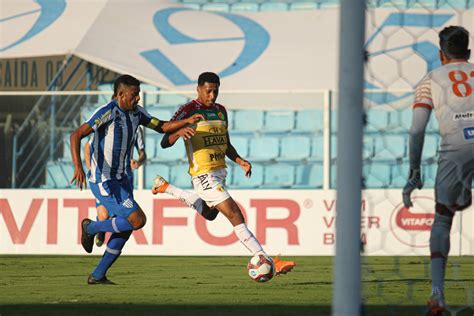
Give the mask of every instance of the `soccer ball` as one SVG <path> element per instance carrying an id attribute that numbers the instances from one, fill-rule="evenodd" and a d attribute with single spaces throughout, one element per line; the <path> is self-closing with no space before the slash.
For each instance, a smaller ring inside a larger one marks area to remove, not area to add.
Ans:
<path id="1" fill-rule="evenodd" d="M 266 282 L 270 280 L 274 275 L 274 265 L 272 261 L 268 258 L 263 255 L 256 255 L 251 258 L 249 262 L 247 267 L 249 276 L 256 282 Z"/>

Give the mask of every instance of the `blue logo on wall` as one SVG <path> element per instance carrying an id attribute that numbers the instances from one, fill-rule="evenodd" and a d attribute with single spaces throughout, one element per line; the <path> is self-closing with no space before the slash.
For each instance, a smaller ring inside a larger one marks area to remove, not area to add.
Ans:
<path id="1" fill-rule="evenodd" d="M 367 41 L 365 45 L 366 49 L 387 27 L 404 27 L 425 28 L 429 29 L 434 28 L 440 28 L 452 18 L 454 14 L 424 14 L 402 13 L 391 13 L 382 24 L 371 36 Z M 405 45 L 373 52 L 369 52 L 369 58 L 397 51 L 406 50 L 411 50 L 419 56 L 426 62 L 428 72 L 442 65 L 439 60 L 438 53 L 439 49 L 437 45 L 429 41 L 421 41 Z M 373 102 L 381 104 L 393 102 L 412 95 L 411 92 L 400 95 L 384 92 L 379 93 L 369 93 L 365 96 Z M 365 89 L 384 89 L 367 81 L 365 81 Z"/>
<path id="2" fill-rule="evenodd" d="M 225 18 L 239 27 L 243 34 L 243 37 L 236 37 L 197 39 L 184 34 L 171 25 L 169 21 L 171 16 L 176 13 L 184 11 L 193 11 L 192 9 L 182 8 L 168 8 L 156 12 L 153 19 L 154 24 L 158 32 L 172 45 L 212 42 L 244 41 L 244 46 L 239 55 L 233 63 L 219 73 L 221 77 L 229 76 L 245 68 L 259 58 L 269 45 L 270 37 L 269 33 L 260 25 L 249 18 L 228 13 L 216 12 L 211 13 Z M 164 75 L 175 85 L 187 85 L 197 82 L 188 77 L 175 63 L 158 49 L 141 52 L 142 56 Z"/>
<path id="3" fill-rule="evenodd" d="M 468 128 L 464 128 L 464 136 L 465 140 L 474 139 L 474 127 L 466 127 Z"/>
<path id="4" fill-rule="evenodd" d="M 35 13 L 40 12 L 39 16 L 31 28 L 27 30 L 25 34 L 17 40 L 10 44 L 4 47 L 0 47 L 0 52 L 1 52 L 16 46 L 30 39 L 40 33 L 56 21 L 63 13 L 65 9 L 66 5 L 65 0 L 35 0 L 35 2 L 39 4 L 40 8 L 0 19 L 0 24 L 12 20 L 21 18 Z"/>

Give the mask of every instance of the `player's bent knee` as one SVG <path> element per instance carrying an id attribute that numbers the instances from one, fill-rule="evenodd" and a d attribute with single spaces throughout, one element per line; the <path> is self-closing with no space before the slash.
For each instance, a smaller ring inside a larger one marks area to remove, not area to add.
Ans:
<path id="1" fill-rule="evenodd" d="M 219 212 L 216 208 L 205 208 L 207 209 L 203 210 L 202 214 L 205 219 L 209 221 L 214 221 L 217 216 Z"/>
<path id="2" fill-rule="evenodd" d="M 451 218 L 454 216 L 454 211 L 451 211 L 450 208 L 440 203 L 436 203 L 435 209 L 437 214 Z"/>

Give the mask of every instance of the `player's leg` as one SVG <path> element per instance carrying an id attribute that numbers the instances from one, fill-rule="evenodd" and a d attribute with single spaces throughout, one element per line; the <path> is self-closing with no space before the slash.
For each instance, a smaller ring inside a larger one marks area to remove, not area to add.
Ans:
<path id="1" fill-rule="evenodd" d="M 171 195 L 179 199 L 189 207 L 195 210 L 205 218 L 210 221 L 214 220 L 217 216 L 219 212 L 214 208 L 209 207 L 196 193 L 181 189 L 171 184 L 166 180 L 162 177 L 158 175 L 154 180 L 154 185 L 152 189 L 152 194 L 166 193 Z"/>
<path id="2" fill-rule="evenodd" d="M 97 212 L 97 221 L 100 221 L 107 220 L 109 217 L 107 209 L 105 207 L 99 203 L 98 202 L 96 206 Z M 95 242 L 96 246 L 101 247 L 103 244 L 105 240 L 105 232 L 100 232 L 96 234 L 95 238 Z"/>

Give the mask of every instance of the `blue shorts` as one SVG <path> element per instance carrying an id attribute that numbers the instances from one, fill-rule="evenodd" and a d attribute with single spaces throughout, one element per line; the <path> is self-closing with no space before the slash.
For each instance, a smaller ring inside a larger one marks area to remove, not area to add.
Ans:
<path id="1" fill-rule="evenodd" d="M 133 171 L 130 170 L 129 172 L 127 169 L 127 174 L 129 178 L 129 182 L 132 188 L 133 191 L 134 188 L 134 176 Z M 96 208 L 97 208 L 101 205 L 103 204 L 96 198 Z"/>
<path id="2" fill-rule="evenodd" d="M 133 196 L 133 189 L 128 180 L 128 177 L 121 180 L 110 180 L 99 183 L 93 183 L 89 182 L 91 190 L 96 198 L 96 205 L 103 205 L 107 210 L 110 217 L 123 217 L 127 218 L 128 216 L 139 208 Z"/>

